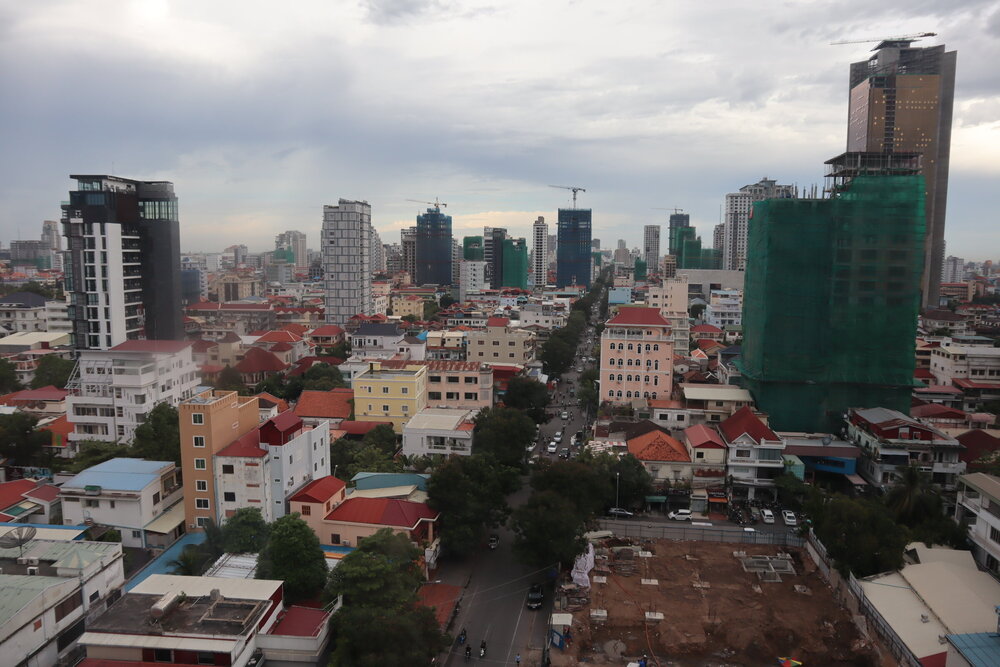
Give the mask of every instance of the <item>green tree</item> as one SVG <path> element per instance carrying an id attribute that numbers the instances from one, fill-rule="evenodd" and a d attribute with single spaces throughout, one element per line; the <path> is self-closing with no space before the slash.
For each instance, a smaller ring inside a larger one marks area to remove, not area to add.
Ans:
<path id="1" fill-rule="evenodd" d="M 278 373 L 266 377 L 253 388 L 253 394 L 268 393 L 278 398 L 287 398 L 286 393 L 286 379 L 284 374 Z"/>
<path id="2" fill-rule="evenodd" d="M 642 506 L 646 496 L 651 494 L 653 490 L 652 479 L 642 463 L 631 454 L 627 454 L 619 458 L 607 453 L 593 454 L 586 450 L 578 459 L 582 463 L 591 467 L 604 485 L 605 493 L 602 497 L 603 507 L 610 507 L 617 503 L 620 507 L 633 508 Z"/>
<path id="3" fill-rule="evenodd" d="M 558 565 L 569 566 L 585 548 L 584 531 L 585 523 L 573 503 L 555 491 L 534 492 L 527 502 L 513 512 L 512 521 L 515 534 L 513 549 L 515 557 L 533 568 Z"/>
<path id="4" fill-rule="evenodd" d="M 598 371 L 593 367 L 587 367 L 580 377 L 579 386 L 576 396 L 579 401 L 582 408 L 594 411 L 599 407 L 600 399 L 598 385 Z"/>
<path id="5" fill-rule="evenodd" d="M 593 466 L 577 461 L 559 461 L 551 462 L 544 458 L 536 468 L 531 477 L 531 486 L 537 492 L 552 492 L 560 495 L 572 505 L 576 516 L 586 519 L 595 515 L 607 505 L 608 495 L 614 496 L 614 484 L 609 484 L 605 475 L 601 475 Z"/>
<path id="6" fill-rule="evenodd" d="M 411 324 L 417 322 L 418 320 L 417 316 L 410 314 L 408 314 L 401 317 L 401 320 Z"/>
<path id="7" fill-rule="evenodd" d="M 208 558 L 214 561 L 225 553 L 225 540 L 222 527 L 213 520 L 209 519 L 203 528 L 205 538 L 200 547 L 204 552 Z"/>
<path id="8" fill-rule="evenodd" d="M 207 560 L 206 555 L 197 545 L 188 544 L 181 552 L 176 559 L 170 561 L 166 564 L 170 569 L 172 574 L 183 576 L 198 576 L 202 574 Z"/>
<path id="9" fill-rule="evenodd" d="M 828 501 L 818 516 L 814 515 L 814 531 L 835 562 L 838 570 L 845 575 L 850 571 L 858 578 L 897 569 L 902 566 L 904 550 L 910 539 L 907 529 L 895 521 L 886 507 L 879 501 L 868 499 L 854 499 L 838 496 Z"/>
<path id="10" fill-rule="evenodd" d="M 457 302 L 455 298 L 449 294 L 444 294 L 439 301 L 440 309 L 446 309 Z"/>
<path id="11" fill-rule="evenodd" d="M 550 401 L 549 393 L 546 387 L 538 381 L 522 376 L 515 376 L 508 381 L 508 386 L 503 398 L 504 404 L 509 407 L 523 410 L 538 425 L 548 420 L 546 409 Z"/>
<path id="12" fill-rule="evenodd" d="M 223 391 L 236 391 L 242 394 L 248 393 L 245 385 L 239 372 L 235 369 L 227 365 L 219 374 L 216 380 L 215 389 Z"/>
<path id="13" fill-rule="evenodd" d="M 45 460 L 44 447 L 52 442 L 49 432 L 36 430 L 38 419 L 22 411 L 6 415 L 0 415 L 0 455 L 12 460 L 13 464 L 21 466 L 32 466 Z"/>
<path id="14" fill-rule="evenodd" d="M 5 394 L 21 390 L 23 387 L 17 376 L 15 367 L 13 363 L 6 359 L 0 359 L 0 393 Z"/>
<path id="15" fill-rule="evenodd" d="M 67 469 L 68 472 L 77 473 L 111 459 L 129 456 L 129 448 L 121 444 L 110 442 L 91 440 L 85 440 L 80 443 L 78 451 Z"/>
<path id="16" fill-rule="evenodd" d="M 337 388 L 343 388 L 347 386 L 339 369 L 335 366 L 324 362 L 313 364 L 303 375 L 303 389 L 312 390 L 328 391 Z"/>
<path id="17" fill-rule="evenodd" d="M 439 533 L 444 548 L 457 555 L 467 555 L 473 552 L 485 537 L 489 529 L 502 525 L 509 515 L 510 510 L 505 497 L 519 487 L 519 475 L 517 469 L 501 466 L 491 454 L 478 454 L 473 456 L 452 456 L 434 471 L 428 482 L 428 505 L 441 513 L 441 525 Z"/>
<path id="18" fill-rule="evenodd" d="M 361 448 L 357 449 L 352 460 L 347 465 L 347 475 L 346 479 L 350 479 L 360 472 L 402 472 L 402 463 L 375 446 L 361 444 Z"/>
<path id="19" fill-rule="evenodd" d="M 253 507 L 244 507 L 236 510 L 234 514 L 227 519 L 222 526 L 223 547 L 226 553 L 259 553 L 266 544 L 268 536 L 268 525 L 261 513 L 260 509 Z"/>
<path id="20" fill-rule="evenodd" d="M 897 521 L 911 528 L 917 525 L 927 518 L 941 513 L 941 497 L 931 489 L 929 477 L 915 465 L 911 464 L 900 471 L 898 478 L 885 496 L 885 504 L 891 510 Z"/>
<path id="21" fill-rule="evenodd" d="M 328 355 L 337 358 L 346 360 L 351 355 L 351 345 L 348 339 L 333 346 L 328 351 Z"/>
<path id="22" fill-rule="evenodd" d="M 425 301 L 423 307 L 423 320 L 428 321 L 435 317 L 436 315 L 441 309 L 438 304 L 433 301 Z"/>
<path id="23" fill-rule="evenodd" d="M 570 366 L 574 360 L 575 352 L 575 348 L 572 343 L 567 341 L 562 337 L 558 337 L 553 334 L 543 345 L 539 357 L 548 372 L 553 375 L 558 376 L 562 375 Z"/>
<path id="24" fill-rule="evenodd" d="M 284 581 L 286 594 L 291 602 L 316 597 L 317 592 L 323 590 L 328 572 L 325 557 L 318 538 L 312 529 L 300 517 L 298 513 L 292 513 L 279 518 L 272 524 L 266 545 L 259 555 L 256 579 L 278 579 Z"/>
<path id="25" fill-rule="evenodd" d="M 706 304 L 695 304 L 690 307 L 689 312 L 691 317 L 695 319 L 699 319 L 703 313 L 706 308 Z"/>
<path id="26" fill-rule="evenodd" d="M 394 455 L 399 447 L 397 436 L 392 426 L 388 424 L 380 424 L 370 431 L 366 433 L 362 441 L 364 447 L 373 447 L 385 454 L 389 456 Z"/>
<path id="27" fill-rule="evenodd" d="M 340 595 L 344 596 L 345 605 L 362 605 L 400 610 L 404 606 L 416 600 L 414 592 L 424 579 L 416 562 L 420 555 L 419 549 L 403 534 L 384 527 L 373 535 L 359 541 L 355 550 L 343 558 L 338 565 L 330 574 L 326 589 L 326 599 L 330 600 Z"/>
<path id="28" fill-rule="evenodd" d="M 147 415 L 145 421 L 136 428 L 132 446 L 132 453 L 137 457 L 149 460 L 174 461 L 177 465 L 181 465 L 180 446 L 179 415 L 177 409 L 165 402 L 160 402 Z"/>
<path id="29" fill-rule="evenodd" d="M 473 446 L 473 453 L 491 453 L 500 465 L 519 468 L 523 465 L 527 445 L 534 441 L 536 430 L 535 425 L 529 417 L 519 410 L 505 407 L 495 407 L 483 410 L 476 416 Z"/>
<path id="30" fill-rule="evenodd" d="M 61 358 L 54 354 L 49 354 L 44 356 L 39 360 L 38 365 L 31 383 L 31 388 L 36 389 L 52 385 L 64 390 L 75 365 L 74 361 Z"/>

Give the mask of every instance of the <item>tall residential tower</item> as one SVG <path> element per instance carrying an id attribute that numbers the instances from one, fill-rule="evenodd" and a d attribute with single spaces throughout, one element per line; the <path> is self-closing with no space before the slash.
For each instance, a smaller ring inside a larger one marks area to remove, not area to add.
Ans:
<path id="1" fill-rule="evenodd" d="M 430 284 L 452 285 L 452 216 L 441 213 L 440 207 L 427 208 L 425 213 L 417 216 L 415 239 L 415 272 L 414 283 L 418 285 Z"/>
<path id="2" fill-rule="evenodd" d="M 643 253 L 642 258 L 645 262 L 647 269 L 650 273 L 658 272 L 660 249 L 660 241 L 661 227 L 658 225 L 646 225 L 644 228 L 644 234 Z"/>
<path id="3" fill-rule="evenodd" d="M 534 287 L 544 287 L 547 282 L 548 268 L 549 264 L 548 257 L 549 253 L 548 236 L 548 226 L 543 217 L 539 216 L 532 226 L 532 237 L 533 241 L 532 252 L 532 267 L 531 265 Z"/>
<path id="4" fill-rule="evenodd" d="M 355 314 L 372 314 L 373 305 L 371 279 L 371 208 L 368 202 L 340 199 L 337 206 L 324 205 L 321 244 L 323 254 L 325 289 L 325 314 L 327 323 L 342 326 Z"/>
<path id="5" fill-rule="evenodd" d="M 733 270 L 745 270 L 747 258 L 747 240 L 749 223 L 754 202 L 777 198 L 791 198 L 796 194 L 792 185 L 778 185 L 774 179 L 763 178 L 757 183 L 744 186 L 737 192 L 727 194 L 725 198 L 725 211 L 722 253 L 722 269 Z"/>
<path id="6" fill-rule="evenodd" d="M 576 285 L 590 286 L 593 260 L 591 254 L 592 209 L 558 209 L 557 274 L 557 287 Z"/>

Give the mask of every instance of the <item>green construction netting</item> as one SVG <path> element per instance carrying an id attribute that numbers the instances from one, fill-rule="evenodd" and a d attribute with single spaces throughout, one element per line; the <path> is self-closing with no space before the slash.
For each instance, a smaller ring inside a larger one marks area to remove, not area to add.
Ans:
<path id="1" fill-rule="evenodd" d="M 826 431 L 848 407 L 884 406 L 908 412 L 914 372 L 914 338 L 919 305 L 925 229 L 923 176 L 858 176 L 847 189 L 828 199 L 773 199 L 756 203 L 749 227 L 743 322 L 744 335 L 741 364 L 745 386 L 754 393 L 759 408 L 769 413 L 774 427 L 787 430 Z"/>

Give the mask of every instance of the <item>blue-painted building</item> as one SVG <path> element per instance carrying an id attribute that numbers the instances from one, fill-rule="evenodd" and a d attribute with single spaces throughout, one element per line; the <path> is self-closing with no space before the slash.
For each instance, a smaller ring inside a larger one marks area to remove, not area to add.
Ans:
<path id="1" fill-rule="evenodd" d="M 851 482 L 851 476 L 858 478 L 856 464 L 861 455 L 861 449 L 849 442 L 821 433 L 782 433 L 781 435 L 785 442 L 784 454 L 800 459 L 805 469 L 805 477 L 808 482 L 817 472 L 841 474 L 847 476 Z"/>
<path id="2" fill-rule="evenodd" d="M 592 260 L 592 209 L 558 209 L 557 278 L 557 286 L 582 285 L 589 287 L 591 282 Z"/>

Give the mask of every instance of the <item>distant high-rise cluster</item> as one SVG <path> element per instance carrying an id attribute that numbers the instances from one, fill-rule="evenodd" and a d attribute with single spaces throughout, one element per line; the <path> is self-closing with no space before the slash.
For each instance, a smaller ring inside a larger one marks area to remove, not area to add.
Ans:
<path id="1" fill-rule="evenodd" d="M 292 253 L 292 264 L 299 270 L 305 269 L 309 266 L 306 234 L 298 231 L 290 230 L 277 235 L 275 239 L 275 249 L 289 251 Z"/>

